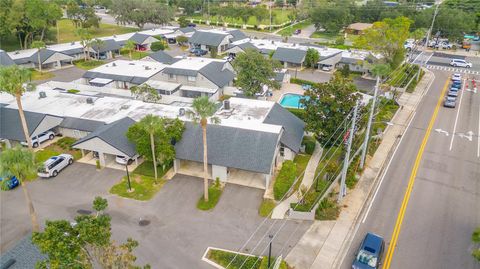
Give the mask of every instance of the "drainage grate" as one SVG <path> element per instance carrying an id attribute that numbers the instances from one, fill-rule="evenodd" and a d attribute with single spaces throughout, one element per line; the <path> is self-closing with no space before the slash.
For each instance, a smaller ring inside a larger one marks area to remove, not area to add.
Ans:
<path id="1" fill-rule="evenodd" d="M 150 224 L 150 220 L 140 220 L 139 222 L 139 226 L 146 226 Z"/>
<path id="2" fill-rule="evenodd" d="M 88 215 L 92 214 L 92 211 L 88 210 L 81 209 L 77 210 L 77 213 L 83 215 Z"/>

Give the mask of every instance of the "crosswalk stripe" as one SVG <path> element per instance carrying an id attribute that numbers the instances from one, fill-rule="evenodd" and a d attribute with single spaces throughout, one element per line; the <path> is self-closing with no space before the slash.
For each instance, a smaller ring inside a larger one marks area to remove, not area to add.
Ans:
<path id="1" fill-rule="evenodd" d="M 427 64 L 426 67 L 428 69 L 442 70 L 447 71 L 451 71 L 457 73 L 461 73 L 479 75 L 480 73 L 480 71 L 474 71 L 472 70 L 455 68 L 446 66 L 430 65 Z"/>

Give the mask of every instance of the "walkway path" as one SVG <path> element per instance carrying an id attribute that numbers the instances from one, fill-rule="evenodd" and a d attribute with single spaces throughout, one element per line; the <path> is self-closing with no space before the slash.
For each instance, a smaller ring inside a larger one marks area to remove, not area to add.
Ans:
<path id="1" fill-rule="evenodd" d="M 339 217 L 336 221 L 316 221 L 303 236 L 299 242 L 286 257 L 286 261 L 292 266 L 296 268 L 328 269 L 337 268 L 342 260 L 351 241 L 363 208 L 370 195 L 374 185 L 378 177 L 382 172 L 384 163 L 390 158 L 393 151 L 398 142 L 399 137 L 403 134 L 417 106 L 433 79 L 433 74 L 427 71 L 426 74 L 417 87 L 417 90 L 413 93 L 403 93 L 398 102 L 403 108 L 398 111 L 392 120 L 393 126 L 389 126 L 384 134 L 383 139 L 372 159 L 367 162 L 366 167 L 355 189 L 348 194 L 343 201 L 341 206 L 342 210 Z"/>
<path id="2" fill-rule="evenodd" d="M 304 175 L 300 186 L 304 186 L 308 189 L 314 183 L 315 172 L 323 152 L 322 146 L 317 142 L 316 143 L 315 149 L 305 169 Z M 271 218 L 274 219 L 283 219 L 290 206 L 291 203 L 297 203 L 299 199 L 298 198 L 298 190 L 291 194 L 288 198 L 284 200 L 274 208 Z"/>

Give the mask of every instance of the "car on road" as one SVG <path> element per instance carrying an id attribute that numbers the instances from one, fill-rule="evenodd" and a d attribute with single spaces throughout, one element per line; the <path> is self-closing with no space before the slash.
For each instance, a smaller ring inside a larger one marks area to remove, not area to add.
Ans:
<path id="1" fill-rule="evenodd" d="M 455 108 L 456 104 L 456 98 L 454 97 L 447 96 L 445 99 L 444 103 L 444 107 L 453 108 Z"/>
<path id="2" fill-rule="evenodd" d="M 455 74 L 452 74 L 451 80 L 454 81 L 461 81 L 462 79 L 462 78 L 461 74 L 457 73 L 453 73 Z"/>
<path id="3" fill-rule="evenodd" d="M 462 59 L 452 59 L 450 63 L 451 66 L 456 67 L 463 67 L 470 68 L 472 67 L 472 63 L 466 61 Z"/>
<path id="4" fill-rule="evenodd" d="M 457 97 L 459 93 L 458 94 L 458 90 L 456 90 L 450 89 L 447 94 L 447 96 L 453 97 Z"/>
<path id="5" fill-rule="evenodd" d="M 37 175 L 44 178 L 55 177 L 57 176 L 59 172 L 69 165 L 73 163 L 73 156 L 69 154 L 59 154 L 61 155 L 51 157 L 47 160 L 44 163 L 39 169 Z"/>
<path id="6" fill-rule="evenodd" d="M 32 144 L 33 148 L 37 148 L 40 144 L 48 140 L 53 140 L 55 136 L 55 133 L 52 131 L 47 131 L 45 132 L 33 137 L 31 137 L 32 141 Z M 22 145 L 26 146 L 28 145 L 26 141 L 21 142 Z"/>
<path id="7" fill-rule="evenodd" d="M 352 269 L 376 269 L 380 267 L 385 245 L 383 238 L 375 234 L 371 233 L 367 233 L 360 246 L 360 247 L 355 256 L 355 258 L 352 264 Z"/>
<path id="8" fill-rule="evenodd" d="M 19 184 L 19 183 L 18 179 L 14 176 L 8 176 L 6 177 L 0 177 L 0 181 L 1 189 L 4 190 L 10 190 L 16 188 Z"/>

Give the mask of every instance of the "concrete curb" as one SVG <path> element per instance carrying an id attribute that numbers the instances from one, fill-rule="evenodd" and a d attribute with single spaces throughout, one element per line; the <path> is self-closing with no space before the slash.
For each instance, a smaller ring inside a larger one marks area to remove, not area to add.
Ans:
<path id="1" fill-rule="evenodd" d="M 386 172 L 386 168 L 385 164 L 390 162 L 393 157 L 396 150 L 399 146 L 401 141 L 400 137 L 402 137 L 407 129 L 406 127 L 402 131 L 400 136 L 398 136 L 396 140 L 389 150 L 387 157 L 383 161 L 381 165 L 381 169 L 377 173 L 373 182 L 368 192 L 367 198 L 365 199 L 361 209 L 358 213 L 354 220 L 353 225 L 351 226 L 345 239 L 343 242 L 339 252 L 334 260 L 332 268 L 336 268 L 340 266 L 345 258 L 347 254 L 347 249 L 351 244 L 360 226 L 360 221 L 366 213 L 366 206 L 372 202 L 373 195 L 375 191 L 379 186 L 379 180 Z M 427 82 L 426 86 L 423 90 L 421 97 L 418 101 L 414 106 L 407 119 L 408 124 L 406 126 L 410 124 L 414 117 L 416 109 L 428 91 L 436 76 L 430 70 L 424 69 L 425 72 L 429 73 L 431 79 Z M 397 117 L 400 110 L 397 110 L 392 120 Z"/>

